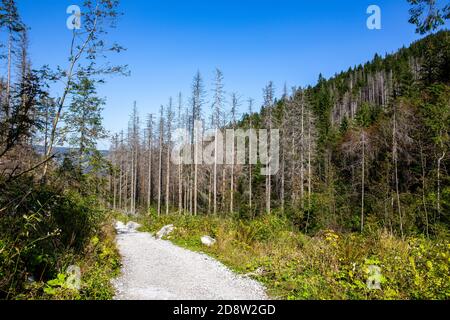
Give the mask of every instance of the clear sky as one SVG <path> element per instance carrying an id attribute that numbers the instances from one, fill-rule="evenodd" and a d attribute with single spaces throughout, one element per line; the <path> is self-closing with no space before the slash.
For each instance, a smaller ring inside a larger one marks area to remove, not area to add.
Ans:
<path id="1" fill-rule="evenodd" d="M 133 101 L 137 101 L 140 114 L 157 113 L 160 105 L 167 103 L 169 96 L 176 96 L 181 90 L 188 98 L 193 75 L 198 69 L 202 73 L 209 95 L 211 95 L 213 72 L 216 67 L 220 68 L 224 73 L 227 92 L 238 91 L 245 102 L 251 96 L 259 105 L 262 100 L 262 89 L 268 81 L 273 80 L 280 96 L 285 81 L 289 87 L 314 84 L 320 72 L 327 77 L 347 68 L 371 59 L 375 53 L 389 53 L 418 39 L 413 26 L 408 23 L 408 5 L 406 0 L 356 0 L 352 1 L 328 0 L 304 1 L 300 0 L 122 0 L 121 9 L 124 15 L 110 37 L 126 47 L 127 51 L 112 59 L 114 63 L 130 65 L 131 77 L 112 77 L 98 92 L 108 100 L 104 114 L 106 128 L 113 132 L 126 128 Z M 19 0 L 19 8 L 26 24 L 30 27 L 31 53 L 34 66 L 61 64 L 65 65 L 71 33 L 66 27 L 66 8 L 72 4 L 80 4 L 82 0 Z M 366 27 L 367 7 L 373 3 L 382 9 L 382 30 L 370 30 Z"/>

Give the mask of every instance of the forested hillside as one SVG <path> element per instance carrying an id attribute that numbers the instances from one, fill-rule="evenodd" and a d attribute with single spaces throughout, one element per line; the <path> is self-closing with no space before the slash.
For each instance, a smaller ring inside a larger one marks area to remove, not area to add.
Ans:
<path id="1" fill-rule="evenodd" d="M 208 97 L 200 73 L 194 77 L 190 98 L 184 100 L 181 94 L 160 109 L 159 117 L 149 114 L 143 129 L 136 105 L 130 119 L 128 131 L 114 136 L 110 156 L 114 169 L 110 184 L 112 207 L 140 221 L 146 230 L 156 232 L 165 225 L 173 224 L 177 227 L 171 238 L 175 243 L 193 250 L 206 251 L 237 271 L 251 275 L 266 284 L 272 297 L 287 299 L 448 299 L 450 191 L 448 168 L 449 159 L 450 97 L 449 77 L 450 32 L 440 31 L 384 57 L 376 55 L 372 61 L 325 80 L 321 75 L 315 87 L 285 89 L 283 96 L 276 100 L 272 81 L 263 90 L 264 105 L 258 113 L 252 99 L 247 100 L 248 110 L 238 121 L 237 110 L 244 105 L 239 93 L 225 94 L 223 73 L 217 69 L 214 74 L 212 96 Z M 206 130 L 280 128 L 280 170 L 273 176 L 261 176 L 262 164 L 228 164 L 196 165 L 171 162 L 174 128 L 185 128 L 191 138 L 195 135 L 194 120 L 203 121 Z M 209 249 L 202 246 L 199 239 L 206 234 L 213 236 L 219 243 Z"/>
<path id="2" fill-rule="evenodd" d="M 288 216 L 299 230 L 311 232 L 329 228 L 341 231 L 385 230 L 401 237 L 417 233 L 432 236 L 448 230 L 450 195 L 448 171 L 449 94 L 450 32 L 441 31 L 385 57 L 376 55 L 372 61 L 325 80 L 321 75 L 315 87 L 285 89 L 285 95 L 277 100 L 274 96 L 274 85 L 270 82 L 263 91 L 265 103 L 260 112 L 254 113 L 253 101 L 249 101 L 249 111 L 238 122 L 237 111 L 242 104 L 238 94 L 232 93 L 227 100 L 221 70 L 215 71 L 214 94 L 208 101 L 200 73 L 195 76 L 189 101 L 184 104 L 181 93 L 175 103 L 172 98 L 166 107 L 161 107 L 159 118 L 149 114 L 145 129 L 141 129 L 137 107 L 133 110 L 128 131 L 115 136 L 111 152 L 111 159 L 117 170 L 111 178 L 112 206 L 134 214 L 137 207 L 154 207 L 159 215 L 175 211 L 181 214 L 208 215 L 236 215 L 242 218 L 250 218 L 270 213 Z M 194 134 L 193 119 L 205 121 L 205 128 L 280 128 L 281 136 L 280 171 L 273 177 L 260 176 L 260 169 L 250 165 L 178 165 L 170 162 L 174 142 L 171 138 L 175 128 L 187 128 Z"/>

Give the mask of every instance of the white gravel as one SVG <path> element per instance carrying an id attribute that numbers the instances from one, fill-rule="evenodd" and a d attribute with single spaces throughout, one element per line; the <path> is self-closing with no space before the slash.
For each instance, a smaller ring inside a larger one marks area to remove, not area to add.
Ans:
<path id="1" fill-rule="evenodd" d="M 116 300 L 263 300 L 267 299 L 263 286 L 252 279 L 234 274 L 222 264 L 204 254 L 197 253 L 175 246 L 170 241 L 157 240 L 149 234 L 135 231 L 136 224 L 126 226 L 118 221 L 116 228 L 118 232 L 117 241 L 123 264 L 121 277 L 113 281 L 116 291 Z"/>

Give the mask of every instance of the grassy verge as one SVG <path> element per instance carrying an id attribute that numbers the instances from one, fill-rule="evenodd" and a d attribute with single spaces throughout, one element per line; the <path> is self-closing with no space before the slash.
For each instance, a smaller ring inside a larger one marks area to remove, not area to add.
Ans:
<path id="1" fill-rule="evenodd" d="M 176 230 L 167 238 L 178 245 L 196 251 L 202 251 L 216 258 L 232 269 L 240 273 L 253 273 L 259 269 L 255 278 L 266 285 L 269 295 L 278 299 L 450 299 L 450 244 L 449 240 L 432 240 L 411 237 L 405 240 L 398 239 L 381 232 L 370 236 L 357 234 L 339 234 L 331 230 L 323 231 L 312 238 L 294 230 L 287 220 L 273 216 L 265 216 L 252 221 L 245 221 L 229 218 L 179 216 L 172 215 L 163 217 L 149 216 L 138 218 L 143 231 L 156 232 L 164 225 L 175 224 Z M 211 248 L 203 247 L 199 238 L 205 234 L 217 238 L 217 244 Z M 379 281 L 381 289 L 374 289 Z M 372 290 L 367 286 L 369 280 Z"/>

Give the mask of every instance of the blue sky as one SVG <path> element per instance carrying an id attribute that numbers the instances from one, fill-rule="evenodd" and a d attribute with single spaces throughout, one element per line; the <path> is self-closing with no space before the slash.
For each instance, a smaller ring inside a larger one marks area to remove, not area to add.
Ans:
<path id="1" fill-rule="evenodd" d="M 245 102 L 251 96 L 259 105 L 262 100 L 262 88 L 270 80 L 274 81 L 279 96 L 285 82 L 291 87 L 314 84 L 320 72 L 328 77 L 344 69 L 371 59 L 375 53 L 389 53 L 418 39 L 413 26 L 408 23 L 408 5 L 406 0 L 357 0 L 353 1 L 323 0 L 309 1 L 295 0 L 192 0 L 122 0 L 121 9 L 124 14 L 120 19 L 118 26 L 108 37 L 127 47 L 127 51 L 112 59 L 113 63 L 130 65 L 131 77 L 112 77 L 98 92 L 108 100 L 104 114 L 106 128 L 113 132 L 126 128 L 133 101 L 137 101 L 140 114 L 157 113 L 160 105 L 167 103 L 169 97 L 182 91 L 187 99 L 194 73 L 198 70 L 202 73 L 209 95 L 212 88 L 213 71 L 218 66 L 224 73 L 227 92 L 239 92 Z M 80 0 L 19 0 L 19 7 L 24 20 L 30 28 L 31 55 L 35 68 L 44 64 L 65 65 L 71 33 L 66 27 L 66 8 L 72 4 L 81 4 Z M 368 30 L 366 26 L 366 8 L 373 3 L 381 7 L 382 13 L 382 30 Z"/>

